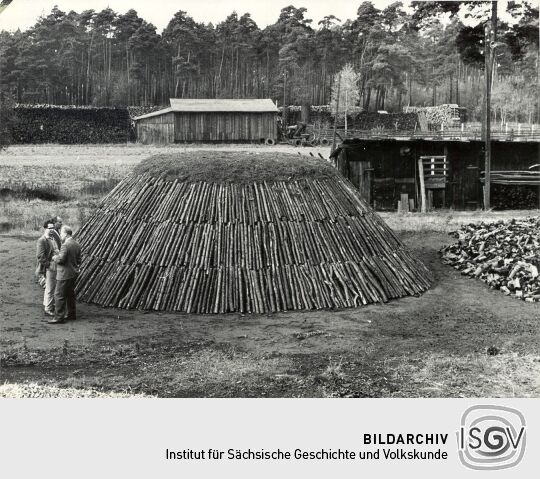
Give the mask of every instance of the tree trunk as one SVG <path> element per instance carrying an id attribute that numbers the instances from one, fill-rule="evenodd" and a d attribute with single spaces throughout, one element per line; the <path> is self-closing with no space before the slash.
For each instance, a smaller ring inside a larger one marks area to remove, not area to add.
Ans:
<path id="1" fill-rule="evenodd" d="M 129 45 L 127 40 L 126 42 L 126 63 L 127 83 L 127 104 L 129 107 L 130 103 L 130 75 L 129 68 L 130 70 L 129 61 Z"/>
<path id="2" fill-rule="evenodd" d="M 266 68 L 266 96 L 269 97 L 270 95 L 270 80 L 269 61 L 270 61 L 269 54 L 269 50 L 267 49 Z"/>
<path id="3" fill-rule="evenodd" d="M 85 102 L 88 106 L 89 102 L 89 93 L 90 75 L 91 53 L 94 35 L 94 31 L 92 31 L 91 39 L 89 44 L 88 53 L 87 69 L 86 78 L 86 83 Z"/>
<path id="4" fill-rule="evenodd" d="M 302 103 L 301 110 L 301 121 L 306 124 L 310 124 L 310 103 L 306 101 Z"/>
<path id="5" fill-rule="evenodd" d="M 363 109 L 365 109 L 365 100 L 366 94 L 365 83 L 366 83 L 364 74 L 361 74 L 361 84 L 360 95 Z"/>
<path id="6" fill-rule="evenodd" d="M 144 99 L 145 105 L 148 105 L 148 86 L 149 80 L 148 82 L 149 76 L 149 68 L 148 59 L 146 62 L 146 71 L 145 80 L 144 95 Z"/>
<path id="7" fill-rule="evenodd" d="M 232 45 L 231 48 L 231 54 L 230 75 L 230 98 L 234 98 L 234 66 L 235 52 L 234 45 Z"/>
<path id="8" fill-rule="evenodd" d="M 239 96 L 238 77 L 239 57 L 239 48 L 237 48 L 236 53 L 236 57 L 235 76 L 235 88 L 237 99 Z"/>
<path id="9" fill-rule="evenodd" d="M 286 103 L 286 86 L 287 74 L 286 69 L 284 73 L 283 91 L 283 106 L 284 108 L 287 106 Z"/>
<path id="10" fill-rule="evenodd" d="M 366 100 L 364 104 L 364 109 L 367 111 L 369 111 L 370 106 L 371 94 L 371 89 L 369 86 L 367 89 Z"/>
<path id="11" fill-rule="evenodd" d="M 325 97 L 325 89 L 327 73 L 327 46 L 325 45 L 323 57 L 322 74 L 322 85 L 323 91 L 322 96 L 322 100 L 324 103 Z M 320 100 L 321 98 L 319 98 L 319 102 Z"/>
<path id="12" fill-rule="evenodd" d="M 412 98 L 412 74 L 410 74 L 409 77 L 409 106 L 412 106 L 413 99 Z"/>
<path id="13" fill-rule="evenodd" d="M 345 133 L 347 133 L 348 129 L 348 117 L 347 119 L 348 113 L 348 92 L 346 89 L 345 94 L 345 100 L 344 113 L 345 129 Z"/>
<path id="14" fill-rule="evenodd" d="M 223 46 L 220 64 L 216 82 L 216 86 L 215 89 L 216 93 L 216 97 L 219 97 L 219 95 L 221 84 L 221 77 L 224 59 L 225 51 L 225 46 Z"/>
<path id="15" fill-rule="evenodd" d="M 107 104 L 110 105 L 111 91 L 110 93 L 111 87 L 110 89 L 111 79 L 111 72 L 112 52 L 112 47 L 111 40 L 109 37 L 109 47 L 108 68 L 108 78 L 107 99 Z"/>
<path id="16" fill-rule="evenodd" d="M 459 88 L 460 68 L 460 63 L 459 58 L 458 56 L 457 67 L 456 83 L 455 88 L 456 102 L 459 106 L 460 103 L 459 92 Z"/>

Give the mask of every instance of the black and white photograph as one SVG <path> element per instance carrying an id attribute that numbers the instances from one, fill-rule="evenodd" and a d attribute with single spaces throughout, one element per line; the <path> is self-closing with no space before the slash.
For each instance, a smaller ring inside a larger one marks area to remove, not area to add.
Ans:
<path id="1" fill-rule="evenodd" d="M 0 0 L 0 398 L 540 398 L 540 110 L 538 90 L 538 1 L 248 1 Z"/>

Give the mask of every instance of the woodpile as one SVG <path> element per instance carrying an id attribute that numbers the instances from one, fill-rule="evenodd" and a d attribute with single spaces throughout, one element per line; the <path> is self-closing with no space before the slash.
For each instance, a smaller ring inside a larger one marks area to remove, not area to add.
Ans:
<path id="1" fill-rule="evenodd" d="M 511 209 L 535 209 L 540 207 L 540 190 L 537 186 L 523 185 L 513 185 L 493 184 L 491 190 L 491 199 L 492 207 L 498 210 Z"/>
<path id="2" fill-rule="evenodd" d="M 462 274 L 481 279 L 492 288 L 500 290 L 506 294 L 530 302 L 540 302 L 540 217 L 523 220 L 500 221 L 495 223 L 488 223 L 470 224 L 461 228 L 455 234 L 459 241 L 452 245 L 445 247 L 441 251 L 443 261 L 459 270 Z"/>
<path id="3" fill-rule="evenodd" d="M 491 171 L 490 176 L 491 185 L 492 184 L 523 186 L 540 186 L 540 171 L 531 170 L 519 171 L 513 170 L 515 171 Z M 485 172 L 481 171 L 481 182 L 485 183 Z"/>
<path id="4" fill-rule="evenodd" d="M 418 117 L 416 112 L 404 113 L 393 113 L 383 114 L 375 112 L 358 111 L 358 107 L 348 113 L 348 124 L 350 129 L 361 130 L 371 130 L 376 128 L 380 128 L 386 130 L 402 130 L 413 131 L 418 121 Z M 329 105 L 311 106 L 310 111 L 311 127 L 315 129 L 323 128 L 332 130 L 333 116 L 331 109 Z M 300 106 L 291 106 L 287 108 L 288 113 L 286 119 L 285 126 L 296 124 L 302 120 Z M 340 129 L 343 128 L 344 121 L 343 114 L 338 120 Z M 285 120 L 282 107 L 279 107 L 279 114 Z"/>
<path id="5" fill-rule="evenodd" d="M 326 163 L 315 159 L 282 154 L 279 161 L 244 153 L 189 152 L 190 158 L 160 156 L 147 161 L 113 190 L 77 235 L 85 256 L 77 285 L 79 299 L 105 306 L 196 313 L 265 313 L 278 311 L 354 307 L 422 293 L 430 286 L 431 276 L 425 266 L 410 254 L 395 235 L 361 198 L 353 186 Z M 236 175 L 239 181 L 231 181 L 232 173 L 216 182 L 214 176 L 242 170 Z M 184 159 L 194 174 L 182 167 Z M 245 170 L 249 170 L 251 181 L 246 181 Z"/>
<path id="6" fill-rule="evenodd" d="M 402 130 L 411 131 L 415 129 L 418 118 L 416 113 L 394 113 L 382 114 L 374 112 L 362 112 L 352 116 L 349 124 L 351 129 L 364 130 L 380 129 L 393 131 L 398 130 Z"/>
<path id="7" fill-rule="evenodd" d="M 86 143 L 121 143 L 133 139 L 133 133 L 127 108 L 109 108 L 42 105 L 18 105 L 14 110 L 16 119 L 12 127 L 12 143 L 32 144 L 43 143 L 75 144 Z"/>
<path id="8" fill-rule="evenodd" d="M 458 104 L 443 104 L 442 105 L 427 107 L 417 107 L 407 106 L 403 108 L 404 113 L 414 113 L 425 118 L 429 129 L 429 126 L 438 128 L 442 125 L 447 126 L 451 126 L 460 121 Z"/>

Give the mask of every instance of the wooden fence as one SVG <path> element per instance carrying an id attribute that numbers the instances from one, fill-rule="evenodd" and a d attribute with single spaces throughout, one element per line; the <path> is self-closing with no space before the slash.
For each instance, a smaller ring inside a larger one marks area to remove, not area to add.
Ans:
<path id="1" fill-rule="evenodd" d="M 481 129 L 470 129 L 451 128 L 435 131 L 407 130 L 382 130 L 377 129 L 369 130 L 356 130 L 350 129 L 346 131 L 338 128 L 336 136 L 338 141 L 355 138 L 358 139 L 385 139 L 408 140 L 423 139 L 441 141 L 483 141 L 482 133 Z M 491 140 L 496 141 L 540 142 L 540 127 L 537 129 L 524 129 L 518 130 L 494 129 L 491 130 Z M 311 133 L 316 140 L 326 139 L 331 141 L 333 136 L 333 129 L 326 129 L 308 128 L 308 132 Z"/>

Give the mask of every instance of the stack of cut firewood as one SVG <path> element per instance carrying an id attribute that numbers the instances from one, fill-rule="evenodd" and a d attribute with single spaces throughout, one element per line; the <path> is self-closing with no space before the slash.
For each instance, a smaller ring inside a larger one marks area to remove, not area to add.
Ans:
<path id="1" fill-rule="evenodd" d="M 352 116 L 352 120 L 350 124 L 352 129 L 363 130 L 370 130 L 377 128 L 388 130 L 414 130 L 418 119 L 416 112 L 408 113 L 396 113 L 382 114 L 374 112 L 362 112 Z"/>
<path id="2" fill-rule="evenodd" d="M 500 221 L 495 223 L 487 223 L 471 224 L 464 226 L 454 234 L 458 238 L 458 242 L 441 250 L 443 261 L 461 271 L 462 274 L 481 279 L 492 288 L 500 290 L 506 294 L 530 302 L 540 302 L 540 217 L 523 220 Z"/>
<path id="3" fill-rule="evenodd" d="M 129 114 L 126 108 L 110 108 L 45 105 L 18 105 L 14 110 L 16 118 L 11 132 L 14 143 L 30 144 L 45 143 L 73 144 L 88 143 L 122 143 L 134 138 L 131 131 Z"/>
<path id="4" fill-rule="evenodd" d="M 493 184 L 492 182 L 492 207 L 499 210 L 508 209 L 533 209 L 538 208 L 540 196 L 540 191 L 538 186 L 528 185 L 517 185 Z"/>
<path id="5" fill-rule="evenodd" d="M 446 127 L 452 125 L 457 118 L 459 121 L 459 116 L 457 108 L 459 106 L 452 104 L 445 104 L 441 105 L 428 107 L 404 107 L 404 113 L 415 113 L 424 115 L 428 123 L 429 124 L 435 127 L 440 127 L 443 123 Z"/>

